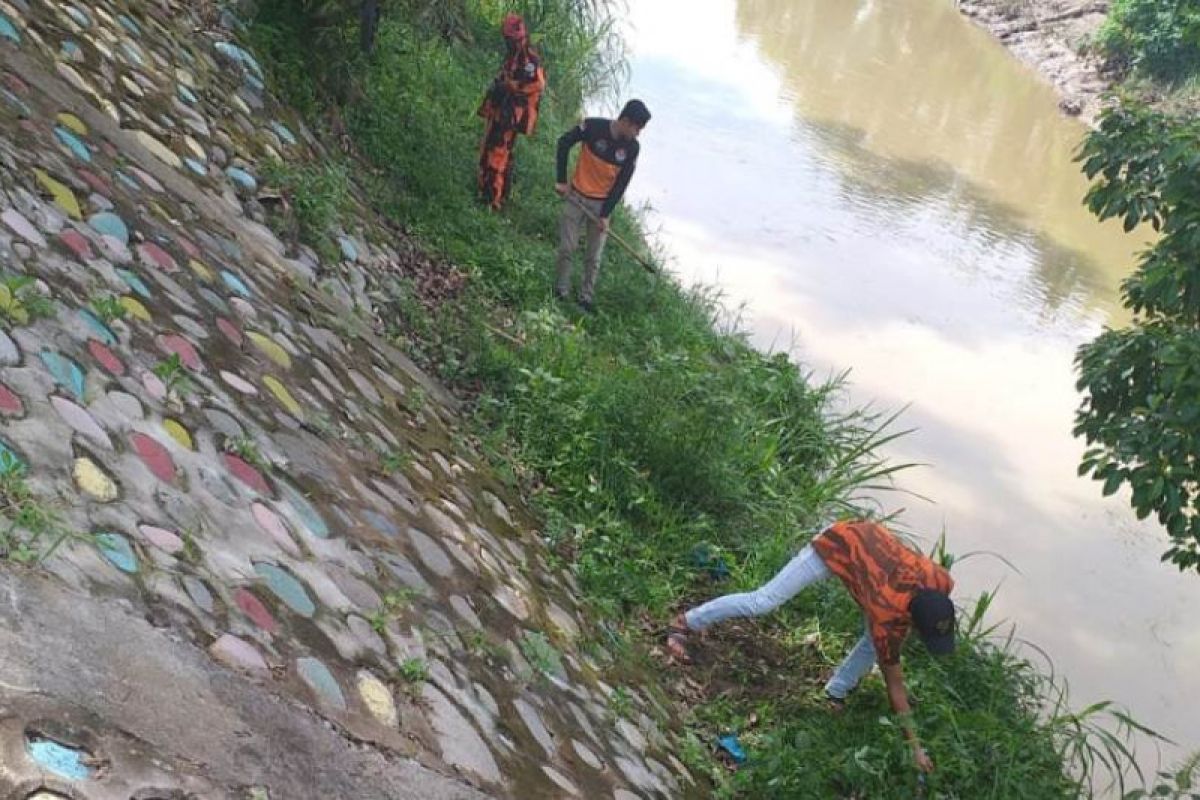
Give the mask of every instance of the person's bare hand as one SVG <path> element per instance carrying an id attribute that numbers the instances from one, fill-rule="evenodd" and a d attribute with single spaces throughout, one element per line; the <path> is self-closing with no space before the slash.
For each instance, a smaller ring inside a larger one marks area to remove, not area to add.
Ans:
<path id="1" fill-rule="evenodd" d="M 914 762 L 919 771 L 925 773 L 931 773 L 934 769 L 934 764 L 922 747 L 918 746 L 914 749 Z"/>
<path id="2" fill-rule="evenodd" d="M 605 217 L 601 217 L 598 219 L 598 223 L 601 233 L 607 233 L 610 226 L 609 219 Z"/>
<path id="3" fill-rule="evenodd" d="M 556 193 L 562 197 L 566 197 L 569 191 L 569 185 L 566 183 L 555 183 L 555 189 Z"/>

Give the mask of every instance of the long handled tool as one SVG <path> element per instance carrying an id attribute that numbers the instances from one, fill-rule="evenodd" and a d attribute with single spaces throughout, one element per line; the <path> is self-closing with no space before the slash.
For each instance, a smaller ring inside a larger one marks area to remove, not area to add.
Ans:
<path id="1" fill-rule="evenodd" d="M 607 235 L 613 239 L 637 261 L 648 272 L 653 273 L 657 271 L 653 263 L 641 255 L 628 243 L 609 227 Z M 567 201 L 571 202 L 581 209 L 592 222 L 600 224 L 600 218 L 595 214 L 572 192 L 568 191 L 565 197 Z"/>

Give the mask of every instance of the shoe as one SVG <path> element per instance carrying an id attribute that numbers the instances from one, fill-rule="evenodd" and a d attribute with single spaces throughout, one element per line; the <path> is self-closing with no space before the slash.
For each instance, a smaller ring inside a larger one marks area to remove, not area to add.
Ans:
<path id="1" fill-rule="evenodd" d="M 592 301 L 580 299 L 578 305 L 586 314 L 596 314 L 595 304 Z"/>

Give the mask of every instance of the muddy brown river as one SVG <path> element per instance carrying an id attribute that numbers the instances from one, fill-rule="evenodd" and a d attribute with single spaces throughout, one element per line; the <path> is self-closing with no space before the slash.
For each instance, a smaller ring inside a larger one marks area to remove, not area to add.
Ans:
<path id="1" fill-rule="evenodd" d="M 891 459 L 925 464 L 900 475 L 899 487 L 927 498 L 892 492 L 877 499 L 928 544 L 945 528 L 954 551 L 997 550 L 1018 570 L 990 558 L 974 558 L 956 567 L 961 599 L 1001 586 L 992 619 L 1015 622 L 1019 635 L 1040 645 L 1069 684 L 1074 707 L 1109 698 L 1127 706 L 1136 718 L 1180 743 L 1162 748 L 1167 763 L 1200 746 L 1200 629 L 1200 578 L 1158 563 L 1166 536 L 1156 525 L 1138 522 L 1122 498 L 1101 498 L 1099 485 L 1075 476 L 1082 443 L 1072 438 L 1074 349 L 1109 324 L 1122 323 L 1117 290 L 1143 240 L 1096 221 L 1079 203 L 1087 185 L 1071 158 L 1085 129 L 1057 112 L 1055 93 L 944 0 L 632 0 L 628 16 L 632 66 L 629 93 L 645 100 L 654 114 L 630 192 L 632 202 L 644 204 L 680 279 L 719 286 L 762 348 L 787 349 L 820 376 L 851 369 L 847 402 L 906 410 L 901 425 L 918 429 L 887 450 Z M 1142 741 L 1141 763 L 1156 768 L 1159 754 Z"/>

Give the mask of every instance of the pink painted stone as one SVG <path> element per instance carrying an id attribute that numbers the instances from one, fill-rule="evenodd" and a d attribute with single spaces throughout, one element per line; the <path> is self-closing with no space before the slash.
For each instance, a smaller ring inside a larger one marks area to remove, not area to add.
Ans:
<path id="1" fill-rule="evenodd" d="M 178 535 L 171 531 L 159 527 L 148 525 L 138 525 L 138 531 L 149 543 L 169 554 L 173 555 L 184 550 L 184 543 Z"/>
<path id="2" fill-rule="evenodd" d="M 136 167 L 132 167 L 131 170 L 136 177 L 144 184 L 154 192 L 158 193 L 162 193 L 164 189 L 161 183 L 148 173 Z"/>
<path id="3" fill-rule="evenodd" d="M 21 416 L 24 412 L 23 404 L 19 396 L 14 393 L 5 384 L 0 384 L 0 415 L 9 416 Z"/>
<path id="4" fill-rule="evenodd" d="M 9 208 L 0 214 L 0 220 L 19 236 L 31 243 L 44 248 L 47 243 L 45 239 L 32 223 L 15 209 Z"/>
<path id="5" fill-rule="evenodd" d="M 145 242 L 137 246 L 138 253 L 144 264 L 156 266 L 169 273 L 177 272 L 179 268 L 173 257 L 158 245 L 152 242 Z"/>
<path id="6" fill-rule="evenodd" d="M 175 334 L 166 334 L 158 337 L 157 342 L 159 348 L 169 355 L 177 354 L 184 365 L 191 370 L 200 371 L 204 368 L 198 353 L 190 341 L 182 336 Z"/>
<path id="7" fill-rule="evenodd" d="M 232 323 L 224 318 L 219 317 L 216 321 L 216 324 L 221 333 L 225 335 L 235 346 L 241 347 L 243 340 L 240 330 Z"/>
<path id="8" fill-rule="evenodd" d="M 28 93 L 28 86 L 21 79 L 11 72 L 4 72 L 4 78 L 5 84 L 16 94 L 23 95 Z"/>
<path id="9" fill-rule="evenodd" d="M 228 634 L 224 634 L 214 642 L 209 651 L 215 659 L 231 667 L 247 670 L 252 672 L 267 673 L 269 669 L 263 657 L 256 648 L 241 638 Z"/>
<path id="10" fill-rule="evenodd" d="M 281 517 L 264 504 L 256 502 L 252 504 L 252 513 L 259 525 L 290 555 L 298 558 L 301 554 L 291 535 L 285 522 Z"/>
<path id="11" fill-rule="evenodd" d="M 259 471 L 238 456 L 231 453 L 224 453 L 223 457 L 227 467 L 236 478 L 254 491 L 264 495 L 270 495 L 270 489 L 265 479 Z"/>
<path id="12" fill-rule="evenodd" d="M 116 158 L 120 153 L 112 143 L 107 140 L 101 141 L 101 148 L 105 154 L 111 158 Z"/>
<path id="13" fill-rule="evenodd" d="M 182 248 L 189 258 L 195 259 L 199 259 L 201 255 L 200 251 L 194 243 L 189 239 L 177 233 L 174 238 L 177 243 Z"/>
<path id="14" fill-rule="evenodd" d="M 90 244 L 86 238 L 76 230 L 68 229 L 62 232 L 59 237 L 62 242 L 74 253 L 77 258 L 84 261 L 91 260 L 94 256 Z"/>
<path id="15" fill-rule="evenodd" d="M 111 374 L 118 377 L 124 375 L 125 371 L 125 367 L 122 361 L 106 346 L 97 340 L 93 339 L 88 342 L 88 347 L 89 351 L 93 357 L 100 365 L 104 369 Z"/>
<path id="16" fill-rule="evenodd" d="M 237 375 L 226 371 L 222 371 L 219 376 L 228 384 L 236 390 L 244 394 L 251 395 L 257 395 L 258 391 L 254 386 L 244 379 Z"/>
<path id="17" fill-rule="evenodd" d="M 142 382 L 145 389 L 152 399 L 161 400 L 166 397 L 167 391 L 167 387 L 159 377 L 151 372 L 145 372 L 142 376 Z"/>
<path id="18" fill-rule="evenodd" d="M 79 169 L 77 172 L 78 176 L 86 182 L 93 191 L 106 197 L 112 194 L 113 188 L 111 184 L 103 178 L 85 169 Z"/>
<path id="19" fill-rule="evenodd" d="M 169 483 L 173 482 L 175 477 L 175 467 L 172 459 L 166 448 L 156 440 L 149 436 L 141 433 L 134 433 L 131 437 L 131 442 L 138 455 L 159 480 Z"/>
<path id="20" fill-rule="evenodd" d="M 112 449 L 112 443 L 108 435 L 95 419 L 83 408 L 75 403 L 61 396 L 55 395 L 50 398 L 51 405 L 62 419 L 74 430 L 96 444 L 106 449 Z"/>
<path id="21" fill-rule="evenodd" d="M 235 604 L 260 628 L 268 633 L 274 633 L 277 627 L 277 623 L 267 608 L 255 595 L 243 588 L 238 588 L 234 594 Z"/>

